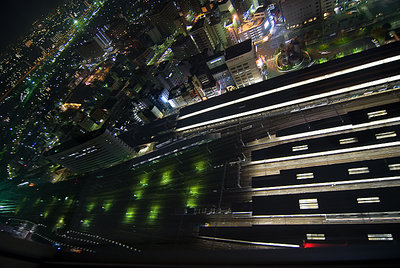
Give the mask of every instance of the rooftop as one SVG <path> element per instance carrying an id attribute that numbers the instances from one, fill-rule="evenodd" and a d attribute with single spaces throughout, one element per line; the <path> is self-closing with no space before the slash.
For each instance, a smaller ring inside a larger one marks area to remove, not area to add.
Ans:
<path id="1" fill-rule="evenodd" d="M 252 49 L 252 40 L 250 39 L 247 40 L 242 42 L 236 45 L 230 47 L 226 49 L 225 57 L 226 61 L 239 56 L 246 53 L 251 51 Z"/>
<path id="2" fill-rule="evenodd" d="M 63 152 L 76 146 L 85 146 L 85 143 L 89 141 L 97 138 L 106 133 L 106 135 L 111 135 L 109 131 L 104 129 L 101 129 L 94 131 L 83 134 L 82 135 L 73 137 L 69 140 L 53 148 L 47 152 L 46 151 L 46 156 L 48 156 Z"/>
<path id="3" fill-rule="evenodd" d="M 192 26 L 191 32 L 197 31 L 199 29 L 204 26 L 205 20 L 205 18 L 202 18 L 198 20 L 193 27 Z"/>
<path id="4" fill-rule="evenodd" d="M 253 21 L 250 21 L 246 23 L 241 25 L 239 29 L 239 32 L 243 32 L 247 31 L 264 23 L 265 19 L 263 18 L 261 19 L 257 19 Z"/>

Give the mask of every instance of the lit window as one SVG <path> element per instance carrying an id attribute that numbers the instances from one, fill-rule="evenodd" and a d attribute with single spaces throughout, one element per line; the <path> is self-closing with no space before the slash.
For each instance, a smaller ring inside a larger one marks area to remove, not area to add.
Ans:
<path id="1" fill-rule="evenodd" d="M 388 165 L 389 169 L 389 170 L 393 171 L 400 170 L 400 164 L 390 164 Z"/>
<path id="2" fill-rule="evenodd" d="M 299 146 L 296 146 L 292 147 L 292 150 L 293 152 L 298 151 L 308 150 L 308 145 L 303 145 Z"/>
<path id="3" fill-rule="evenodd" d="M 339 142 L 341 145 L 354 143 L 358 142 L 358 139 L 355 137 L 350 138 L 340 139 Z"/>
<path id="4" fill-rule="evenodd" d="M 377 140 L 378 138 L 378 140 L 381 139 L 395 137 L 397 136 L 396 132 L 392 131 L 388 132 L 387 132 L 375 134 Z"/>
<path id="5" fill-rule="evenodd" d="M 300 199 L 299 202 L 300 209 L 317 209 L 319 208 L 318 204 L 318 200 L 316 199 Z"/>
<path id="6" fill-rule="evenodd" d="M 306 234 L 307 240 L 325 240 L 325 234 Z"/>
<path id="7" fill-rule="evenodd" d="M 370 119 L 376 117 L 387 115 L 387 111 L 385 110 L 381 110 L 379 111 L 371 112 L 366 115 L 368 115 L 368 119 Z"/>
<path id="8" fill-rule="evenodd" d="M 349 175 L 362 174 L 369 173 L 369 171 L 368 167 L 362 167 L 360 168 L 354 168 L 348 169 L 348 171 Z"/>
<path id="9" fill-rule="evenodd" d="M 392 234 L 368 234 L 368 240 L 372 241 L 383 240 L 393 240 L 393 238 Z"/>
<path id="10" fill-rule="evenodd" d="M 300 174 L 296 174 L 296 178 L 299 180 L 306 179 L 312 179 L 314 178 L 314 174 L 312 173 L 302 173 Z"/>
<path id="11" fill-rule="evenodd" d="M 380 198 L 378 197 L 365 197 L 361 198 L 357 198 L 357 202 L 358 204 L 369 203 L 380 203 Z"/>

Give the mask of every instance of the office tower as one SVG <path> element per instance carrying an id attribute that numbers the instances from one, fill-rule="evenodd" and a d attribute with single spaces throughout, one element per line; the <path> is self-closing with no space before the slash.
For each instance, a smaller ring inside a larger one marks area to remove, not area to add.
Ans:
<path id="1" fill-rule="evenodd" d="M 202 18 L 197 21 L 193 27 L 190 32 L 190 34 L 195 42 L 200 52 L 204 51 L 206 49 L 213 51 L 217 45 L 217 41 L 212 30 L 210 25 L 209 24 L 209 19 L 207 18 Z"/>
<path id="2" fill-rule="evenodd" d="M 194 55 L 199 53 L 199 52 L 191 37 L 187 36 L 179 35 L 176 40 L 171 47 L 172 51 L 174 54 L 175 59 L 181 60 L 184 59 L 188 58 Z"/>
<path id="3" fill-rule="evenodd" d="M 227 47 L 228 45 L 228 37 L 227 39 L 228 34 L 227 31 L 228 31 L 224 26 L 224 21 L 219 18 L 211 18 L 210 21 L 210 27 L 213 35 L 216 40 L 217 43 L 222 45 L 223 47 Z"/>
<path id="4" fill-rule="evenodd" d="M 180 70 L 178 66 L 178 61 L 174 60 L 170 60 L 172 61 L 165 61 L 163 62 L 154 70 L 153 75 L 155 82 L 159 84 L 161 87 L 166 89 L 169 91 L 170 89 L 175 87 L 181 84 L 185 81 L 185 77 L 184 75 Z"/>
<path id="5" fill-rule="evenodd" d="M 252 84 L 257 83 L 263 80 L 261 73 L 256 64 L 257 57 L 254 46 L 251 39 L 245 41 L 234 46 L 230 47 L 226 50 L 225 58 L 226 64 L 238 88 L 244 87 Z"/>
<path id="6" fill-rule="evenodd" d="M 111 38 L 108 36 L 106 32 L 109 28 L 107 26 L 103 26 L 95 35 L 94 40 L 102 49 L 107 49 L 110 45 L 111 47 L 112 42 Z"/>
<path id="7" fill-rule="evenodd" d="M 269 22 L 268 18 L 263 18 L 259 17 L 247 22 L 242 24 L 239 28 L 238 33 L 240 40 L 243 41 L 248 39 L 252 39 L 254 41 L 258 41 L 262 39 L 269 34 L 269 31 L 271 27 L 271 23 Z"/>
<path id="8" fill-rule="evenodd" d="M 219 88 L 219 90 L 223 91 L 226 90 L 230 91 L 234 89 L 235 87 L 235 83 L 231 75 L 225 62 L 225 55 L 222 53 L 218 53 L 208 58 L 207 62 L 206 62 L 209 69 Z"/>
<path id="9" fill-rule="evenodd" d="M 89 60 L 95 58 L 100 57 L 104 54 L 104 50 L 102 48 L 98 43 L 94 41 L 90 41 L 76 48 L 76 50 L 79 54 L 80 56 L 86 60 Z"/>
<path id="10" fill-rule="evenodd" d="M 150 20 L 157 28 L 163 36 L 168 36 L 174 33 L 176 29 L 176 27 L 174 23 L 174 20 L 179 17 L 179 14 L 176 6 L 175 5 L 173 1 L 170 1 L 167 3 L 159 9 L 155 11 L 154 12 L 150 17 Z"/>
<path id="11" fill-rule="evenodd" d="M 92 132 L 76 138 L 65 143 L 55 148 L 51 151 L 47 153 L 47 157 L 51 160 L 69 169 L 74 172 L 82 173 L 112 166 L 132 158 L 135 151 L 120 139 L 107 130 L 100 130 L 98 131 Z"/>
<path id="12" fill-rule="evenodd" d="M 314 21 L 321 17 L 325 17 L 333 12 L 334 4 L 334 0 L 306 0 L 302 1 L 290 0 L 280 0 L 279 3 L 282 14 L 285 19 L 285 21 L 287 28 L 294 28 Z"/>

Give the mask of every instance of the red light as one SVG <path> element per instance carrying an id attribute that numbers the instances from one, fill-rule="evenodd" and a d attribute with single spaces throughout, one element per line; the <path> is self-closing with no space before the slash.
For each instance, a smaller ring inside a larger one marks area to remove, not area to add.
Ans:
<path id="1" fill-rule="evenodd" d="M 303 242 L 303 246 L 304 248 L 308 248 L 325 247 L 329 247 L 348 246 L 348 244 L 347 243 L 341 244 L 334 244 L 318 243 L 309 243 Z"/>

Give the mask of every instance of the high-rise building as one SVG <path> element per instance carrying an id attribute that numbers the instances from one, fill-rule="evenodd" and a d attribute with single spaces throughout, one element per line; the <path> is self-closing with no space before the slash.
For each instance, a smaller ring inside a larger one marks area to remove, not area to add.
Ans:
<path id="1" fill-rule="evenodd" d="M 330 15 L 333 14 L 335 6 L 335 0 L 320 0 L 321 11 L 321 15 L 325 18 Z"/>
<path id="2" fill-rule="evenodd" d="M 80 56 L 87 60 L 94 58 L 100 57 L 104 54 L 104 50 L 100 47 L 98 43 L 94 41 L 90 41 L 76 48 L 76 49 Z"/>
<path id="3" fill-rule="evenodd" d="M 161 33 L 160 32 L 157 27 L 153 26 L 149 26 L 146 30 L 146 34 L 150 37 L 154 44 L 158 44 L 161 43 L 162 39 Z"/>
<path id="4" fill-rule="evenodd" d="M 252 6 L 255 10 L 259 5 L 258 0 L 234 0 L 236 8 L 237 8 L 242 14 L 249 10 Z"/>
<path id="5" fill-rule="evenodd" d="M 279 2 L 280 8 L 286 24 L 287 28 L 294 28 L 314 21 L 321 17 L 325 17 L 332 13 L 334 8 L 335 0 L 306 0 L 302 1 L 292 0 L 280 0 Z"/>
<path id="6" fill-rule="evenodd" d="M 93 132 L 69 141 L 55 148 L 51 151 L 47 153 L 47 157 L 51 160 L 69 169 L 74 172 L 82 173 L 112 166 L 132 158 L 135 153 L 134 150 L 120 139 L 107 130 L 101 130 Z"/>
<path id="7" fill-rule="evenodd" d="M 261 82 L 263 79 L 261 73 L 256 64 L 257 57 L 254 46 L 251 39 L 245 41 L 234 46 L 230 47 L 226 50 L 225 59 L 226 64 L 238 88 L 244 87 L 256 83 Z"/>
<path id="8" fill-rule="evenodd" d="M 94 38 L 93 38 L 96 43 L 103 49 L 105 49 L 111 46 L 112 42 L 111 38 L 108 36 L 106 32 L 109 28 L 106 26 L 104 26 L 96 33 Z"/>
<path id="9" fill-rule="evenodd" d="M 179 60 L 185 59 L 199 53 L 199 52 L 191 37 L 187 36 L 179 35 L 176 40 L 171 47 L 173 54 L 174 52 L 174 57 Z"/>
<path id="10" fill-rule="evenodd" d="M 210 26 L 212 33 L 219 44 L 221 44 L 224 48 L 227 47 L 228 47 L 228 42 L 227 35 L 228 37 L 227 31 L 228 31 L 224 26 L 224 21 L 223 21 L 219 18 L 212 18 L 210 24 Z"/>
<path id="11" fill-rule="evenodd" d="M 150 17 L 150 19 L 154 26 L 158 27 L 157 28 L 163 36 L 168 36 L 174 33 L 176 29 L 176 27 L 174 23 L 174 20 L 179 17 L 179 13 L 177 8 L 173 1 L 169 1 L 160 9 L 156 11 Z"/>
<path id="12" fill-rule="evenodd" d="M 239 28 L 238 34 L 241 41 L 247 40 L 248 39 L 252 39 L 253 41 L 257 41 L 262 39 L 269 34 L 269 32 L 271 28 L 271 24 L 268 19 L 268 18 L 263 17 L 265 18 L 257 18 L 242 24 Z"/>
<path id="13" fill-rule="evenodd" d="M 206 49 L 213 51 L 217 45 L 217 41 L 209 23 L 209 19 L 207 18 L 200 18 L 195 24 L 192 28 L 190 32 L 190 34 L 195 42 L 200 52 L 204 51 Z"/>
<path id="14" fill-rule="evenodd" d="M 170 60 L 172 61 L 165 61 L 163 62 L 154 70 L 153 75 L 155 82 L 159 84 L 162 88 L 169 90 L 181 84 L 185 81 L 185 77 L 184 75 L 180 70 L 178 66 L 178 61 L 174 60 Z"/>
<path id="15" fill-rule="evenodd" d="M 233 90 L 235 87 L 235 83 L 230 73 L 226 64 L 225 63 L 225 57 L 223 53 L 219 53 L 214 55 L 207 60 L 207 65 L 210 70 L 211 73 L 216 82 L 218 87 L 221 92 L 228 90 L 229 91 Z"/>
<path id="16" fill-rule="evenodd" d="M 233 5 L 231 0 L 220 0 L 217 2 L 217 6 L 220 12 L 224 12 L 229 11 L 232 16 L 236 11 Z"/>

